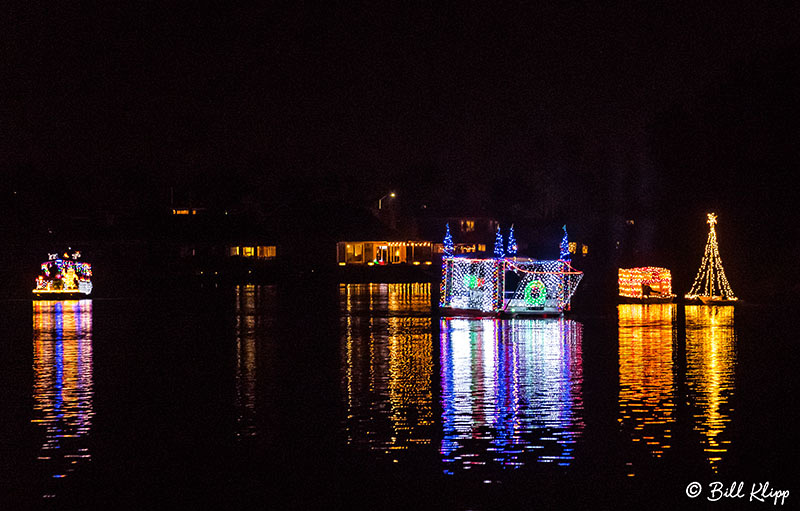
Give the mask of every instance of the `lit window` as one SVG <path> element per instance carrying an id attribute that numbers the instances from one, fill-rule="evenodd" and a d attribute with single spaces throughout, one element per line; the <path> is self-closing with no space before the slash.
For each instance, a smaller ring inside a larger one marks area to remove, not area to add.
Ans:
<path id="1" fill-rule="evenodd" d="M 187 209 L 173 209 L 173 214 L 176 215 L 189 215 L 189 210 Z"/>
<path id="2" fill-rule="evenodd" d="M 253 257 L 254 255 L 254 247 L 242 247 L 242 255 L 245 257 Z"/>
<path id="3" fill-rule="evenodd" d="M 486 250 L 486 245 L 484 244 L 478 244 L 478 251 L 485 252 Z"/>
<path id="4" fill-rule="evenodd" d="M 584 256 L 588 254 L 588 246 L 586 245 L 582 245 L 582 255 Z"/>
<path id="5" fill-rule="evenodd" d="M 569 252 L 570 253 L 574 254 L 577 250 L 577 243 L 575 242 L 569 242 L 568 248 Z"/>
<path id="6" fill-rule="evenodd" d="M 276 254 L 276 246 L 257 246 L 257 258 L 274 258 Z"/>
<path id="7" fill-rule="evenodd" d="M 236 256 L 240 255 L 240 251 L 238 246 L 231 246 L 229 250 L 229 255 L 232 256 Z"/>

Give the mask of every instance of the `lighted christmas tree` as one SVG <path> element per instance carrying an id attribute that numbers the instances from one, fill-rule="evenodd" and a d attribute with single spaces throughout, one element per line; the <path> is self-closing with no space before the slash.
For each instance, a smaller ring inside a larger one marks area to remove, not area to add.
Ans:
<path id="1" fill-rule="evenodd" d="M 567 262 L 570 262 L 571 258 L 569 250 L 568 234 L 567 233 L 566 225 L 563 226 L 564 234 L 560 246 L 560 254 L 559 258 Z"/>
<path id="2" fill-rule="evenodd" d="M 499 225 L 496 232 L 496 237 L 494 247 L 494 258 L 501 258 L 505 257 L 504 242 L 502 234 Z"/>
<path id="3" fill-rule="evenodd" d="M 509 233 L 508 242 L 507 246 L 509 247 L 507 251 L 509 256 L 516 256 L 518 247 L 517 248 L 517 243 L 514 234 L 514 227 L 512 223 Z"/>
<path id="4" fill-rule="evenodd" d="M 443 249 L 444 255 L 448 257 L 452 257 L 454 253 L 454 245 L 452 237 L 450 231 L 449 226 L 449 222 L 446 225 L 446 233 L 444 238 Z"/>
<path id="5" fill-rule="evenodd" d="M 717 300 L 736 300 L 725 275 L 718 249 L 715 227 L 717 220 L 716 214 L 710 213 L 706 215 L 710 228 L 702 261 L 699 270 L 689 293 L 684 296 L 688 299 L 696 299 L 694 298 Z"/>

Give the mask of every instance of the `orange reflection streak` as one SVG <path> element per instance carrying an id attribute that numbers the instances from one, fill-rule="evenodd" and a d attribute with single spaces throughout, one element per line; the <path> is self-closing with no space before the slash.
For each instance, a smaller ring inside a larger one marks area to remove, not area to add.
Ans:
<path id="1" fill-rule="evenodd" d="M 348 413 L 347 426 L 348 442 L 390 454 L 397 461 L 399 451 L 404 451 L 417 445 L 429 445 L 431 441 L 430 428 L 434 426 L 433 414 L 432 379 L 433 374 L 431 318 L 409 316 L 430 310 L 430 284 L 355 284 L 343 286 L 340 290 L 342 309 L 345 313 L 343 347 L 343 385 L 346 394 Z"/>
<path id="2" fill-rule="evenodd" d="M 671 446 L 675 421 L 676 393 L 676 380 L 673 360 L 675 336 L 673 325 L 676 309 L 675 304 L 624 304 L 618 306 L 619 320 L 619 421 L 622 429 L 629 433 L 633 442 L 642 442 L 653 457 L 661 457 Z"/>
<path id="3" fill-rule="evenodd" d="M 256 287 L 252 285 L 238 285 L 236 289 L 236 399 L 237 421 L 236 436 L 241 437 L 254 436 L 256 432 L 256 353 L 255 328 Z"/>
<path id="4" fill-rule="evenodd" d="M 687 380 L 690 395 L 693 399 L 695 408 L 693 416 L 695 420 L 694 430 L 700 432 L 703 437 L 704 451 L 713 471 L 717 472 L 723 457 L 728 450 L 731 441 L 725 437 L 725 430 L 731 419 L 732 409 L 729 402 L 735 391 L 734 372 L 736 362 L 734 320 L 734 306 L 686 306 L 686 334 Z"/>
<path id="5" fill-rule="evenodd" d="M 33 301 L 33 371 L 34 375 L 33 396 L 34 401 L 32 422 L 38 426 L 45 437 L 38 458 L 48 465 L 47 471 L 53 478 L 60 479 L 75 471 L 80 464 L 91 458 L 85 439 L 91 428 L 93 415 L 92 306 L 92 300 L 74 301 Z"/>
<path id="6" fill-rule="evenodd" d="M 263 402 L 266 396 L 259 394 L 259 390 L 267 394 L 273 388 L 268 385 L 257 386 L 259 361 L 269 363 L 274 346 L 271 342 L 270 329 L 274 317 L 276 289 L 272 286 L 246 284 L 235 287 L 235 311 L 236 367 L 235 380 L 236 388 L 235 405 L 237 416 L 236 435 L 239 439 L 256 436 L 259 432 L 259 425 L 263 425 L 267 418 L 259 415 L 259 399 Z"/>

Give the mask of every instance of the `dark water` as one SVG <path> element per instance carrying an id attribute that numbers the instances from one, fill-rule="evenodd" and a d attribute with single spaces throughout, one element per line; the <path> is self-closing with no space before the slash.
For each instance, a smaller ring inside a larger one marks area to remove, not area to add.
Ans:
<path id="1" fill-rule="evenodd" d="M 278 509 L 386 508 L 505 509 L 612 507 L 771 506 L 743 498 L 706 502 L 710 483 L 744 481 L 747 494 L 754 482 L 790 492 L 786 506 L 800 499 L 794 467 L 798 453 L 794 422 L 797 359 L 795 318 L 790 311 L 763 306 L 714 307 L 671 305 L 623 305 L 551 319 L 469 319 L 432 316 L 429 284 L 366 284 L 291 290 L 273 286 L 247 286 L 142 300 L 103 300 L 60 302 L 0 301 L 2 404 L 2 504 L 39 507 L 174 505 L 201 507 Z M 705 493 L 693 501 L 686 496 L 686 486 L 699 481 Z"/>

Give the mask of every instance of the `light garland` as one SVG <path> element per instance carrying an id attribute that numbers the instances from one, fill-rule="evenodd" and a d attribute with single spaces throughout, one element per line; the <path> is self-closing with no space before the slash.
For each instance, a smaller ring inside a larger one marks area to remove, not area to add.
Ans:
<path id="1" fill-rule="evenodd" d="M 536 307 L 543 307 L 545 303 L 546 293 L 546 287 L 541 280 L 532 280 L 526 285 L 523 293 L 525 302 L 530 305 Z M 535 289 L 536 294 L 534 297 L 533 293 Z"/>
<path id="2" fill-rule="evenodd" d="M 478 310 L 483 312 L 522 311 L 539 310 L 547 312 L 561 312 L 569 307 L 569 302 L 584 274 L 572 268 L 567 262 L 559 260 L 536 261 L 532 260 L 446 258 L 442 262 L 442 280 L 440 286 L 440 307 L 457 309 Z M 519 278 L 519 282 L 513 293 L 507 299 L 505 289 L 507 272 L 514 272 Z"/>
<path id="3" fill-rule="evenodd" d="M 444 258 L 443 263 L 443 276 L 440 303 L 441 307 L 449 307 L 461 309 L 473 309 L 486 312 L 502 310 L 504 293 L 503 260 L 487 259 Z"/>
<path id="4" fill-rule="evenodd" d="M 496 237 L 494 245 L 494 249 L 493 253 L 495 258 L 501 258 L 505 257 L 504 242 L 502 234 L 498 225 L 496 233 Z"/>
<path id="5" fill-rule="evenodd" d="M 571 260 L 568 238 L 567 232 L 566 225 L 563 226 L 564 234 L 560 246 L 560 254 L 559 259 L 563 260 L 569 263 Z"/>
<path id="6" fill-rule="evenodd" d="M 620 268 L 618 271 L 618 278 L 619 296 L 629 298 L 642 298 L 644 295 L 643 290 L 643 286 L 647 285 L 654 291 L 660 295 L 666 297 L 673 297 L 671 285 L 671 274 L 668 269 L 657 267 L 640 267 L 631 269 Z"/>
<path id="7" fill-rule="evenodd" d="M 518 248 L 516 240 L 514 234 L 514 228 L 513 223 L 510 228 L 508 239 L 508 249 L 507 251 L 509 256 L 516 256 Z"/>
<path id="8" fill-rule="evenodd" d="M 36 278 L 34 292 L 41 293 L 79 292 L 88 295 L 92 289 L 91 279 L 92 275 L 91 264 L 70 259 L 51 258 L 53 254 L 49 254 L 51 259 L 41 264 L 41 274 Z M 79 258 L 81 253 L 76 252 L 72 257 Z M 64 255 L 68 257 L 69 253 Z"/>
<path id="9" fill-rule="evenodd" d="M 447 256 L 452 256 L 454 253 L 454 245 L 451 233 L 450 234 L 449 222 L 446 225 L 446 233 L 444 238 L 443 249 L 443 253 Z"/>
<path id="10" fill-rule="evenodd" d="M 583 273 L 572 268 L 568 262 L 560 260 L 550 260 L 538 261 L 534 260 L 522 261 L 507 261 L 506 270 L 515 272 L 521 279 L 513 297 L 513 301 L 531 306 L 542 307 L 549 307 L 561 310 L 568 308 L 570 300 L 583 276 Z M 538 297 L 536 306 L 527 302 L 525 291 L 532 282 L 539 282 L 543 288 Z"/>
<path id="11" fill-rule="evenodd" d="M 707 242 L 701 264 L 691 289 L 689 293 L 685 295 L 686 299 L 709 298 L 728 300 L 736 300 L 725 274 L 719 254 L 715 228 L 718 216 L 714 213 L 707 213 L 707 222 L 710 226 Z"/>

